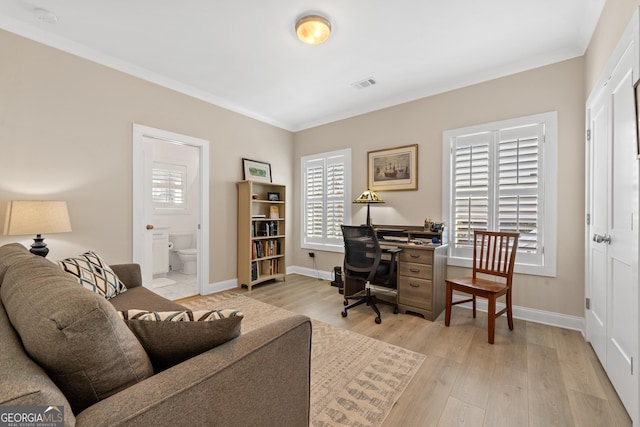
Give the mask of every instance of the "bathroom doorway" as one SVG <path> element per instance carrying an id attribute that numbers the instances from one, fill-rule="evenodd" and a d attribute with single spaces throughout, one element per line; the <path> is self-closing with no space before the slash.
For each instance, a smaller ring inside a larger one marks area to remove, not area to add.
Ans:
<path id="1" fill-rule="evenodd" d="M 167 131 L 134 124 L 133 133 L 133 262 L 140 263 L 144 286 L 169 299 L 177 299 L 202 293 L 208 282 L 209 241 L 208 236 L 209 214 L 208 209 L 209 145 L 208 141 Z"/>

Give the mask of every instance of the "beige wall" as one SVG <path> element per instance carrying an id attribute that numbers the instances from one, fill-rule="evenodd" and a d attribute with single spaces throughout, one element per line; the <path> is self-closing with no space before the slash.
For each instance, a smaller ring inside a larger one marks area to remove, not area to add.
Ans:
<path id="1" fill-rule="evenodd" d="M 6 201 L 13 199 L 62 199 L 68 201 L 73 233 L 45 236 L 51 250 L 49 258 L 55 260 L 91 249 L 103 255 L 109 263 L 130 262 L 132 255 L 132 124 L 136 123 L 210 140 L 210 282 L 217 282 L 236 278 L 236 226 L 237 196 L 235 182 L 242 179 L 241 157 L 271 162 L 274 182 L 291 185 L 292 133 L 246 117 L 28 40 L 7 32 L 0 31 L 0 184 L 0 221 L 4 222 Z M 33 240 L 23 236 L 0 236 L 0 244 L 17 241 L 29 246 Z"/>
<path id="2" fill-rule="evenodd" d="M 371 206 L 373 222 L 380 224 L 421 225 L 425 217 L 442 219 L 442 131 L 550 111 L 558 111 L 559 128 L 558 143 L 558 231 L 559 252 L 557 277 L 521 276 L 517 278 L 517 289 L 513 296 L 515 305 L 578 316 L 583 316 L 582 304 L 584 292 L 583 277 L 584 156 L 583 143 L 584 115 L 584 60 L 578 58 L 412 102 L 297 133 L 295 137 L 295 160 L 304 155 L 348 147 L 352 148 L 353 181 L 352 190 L 354 197 L 366 188 L 367 151 L 409 144 L 419 144 L 418 169 L 419 190 L 415 191 L 400 191 L 379 193 L 387 204 Z M 330 270 L 332 266 L 341 264 L 341 254 L 317 251 L 316 260 L 319 270 Z M 305 251 L 300 251 L 299 222 L 294 227 L 294 265 L 311 266 Z M 354 204 L 353 223 L 363 223 L 366 215 L 365 207 L 359 208 Z M 295 164 L 294 183 L 300 182 L 300 165 Z M 450 274 L 467 274 L 464 270 L 449 267 Z"/>

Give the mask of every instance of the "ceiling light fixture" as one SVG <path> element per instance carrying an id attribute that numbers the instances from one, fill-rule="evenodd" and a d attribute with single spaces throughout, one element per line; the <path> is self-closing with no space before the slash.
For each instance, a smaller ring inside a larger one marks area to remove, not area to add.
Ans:
<path id="1" fill-rule="evenodd" d="M 331 24 L 326 18 L 316 15 L 307 15 L 298 19 L 295 27 L 298 38 L 304 43 L 314 45 L 320 44 L 326 41 L 329 37 L 331 33 Z"/>

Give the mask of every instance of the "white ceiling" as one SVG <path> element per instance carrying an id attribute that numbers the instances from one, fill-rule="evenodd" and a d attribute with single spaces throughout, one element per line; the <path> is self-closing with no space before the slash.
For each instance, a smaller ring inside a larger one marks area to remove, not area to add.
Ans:
<path id="1" fill-rule="evenodd" d="M 487 80 L 571 58 L 584 54 L 606 0 L 196 0 L 3 0 L 0 4 L 0 28 L 19 34 L 288 130 L 296 131 Z M 295 20 L 308 12 L 321 13 L 332 22 L 333 32 L 328 41 L 320 46 L 305 45 L 295 38 Z M 44 21 L 33 11 L 37 8 L 45 8 L 57 16 L 57 25 Z M 365 89 L 356 89 L 351 84 L 372 77 L 378 83 Z"/>

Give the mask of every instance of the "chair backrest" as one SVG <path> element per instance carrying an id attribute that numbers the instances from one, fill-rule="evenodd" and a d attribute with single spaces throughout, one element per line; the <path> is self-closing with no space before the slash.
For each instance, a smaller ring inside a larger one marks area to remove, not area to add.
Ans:
<path id="1" fill-rule="evenodd" d="M 473 277 L 476 278 L 476 273 L 480 273 L 503 277 L 507 279 L 507 282 L 510 286 L 514 268 L 519 235 L 519 233 L 479 231 L 475 230 L 474 234 L 473 273 Z"/>
<path id="2" fill-rule="evenodd" d="M 372 280 L 380 263 L 382 251 L 375 231 L 372 226 L 353 226 L 341 225 L 345 248 L 344 255 L 344 270 L 345 275 L 359 276 L 368 280 Z"/>

